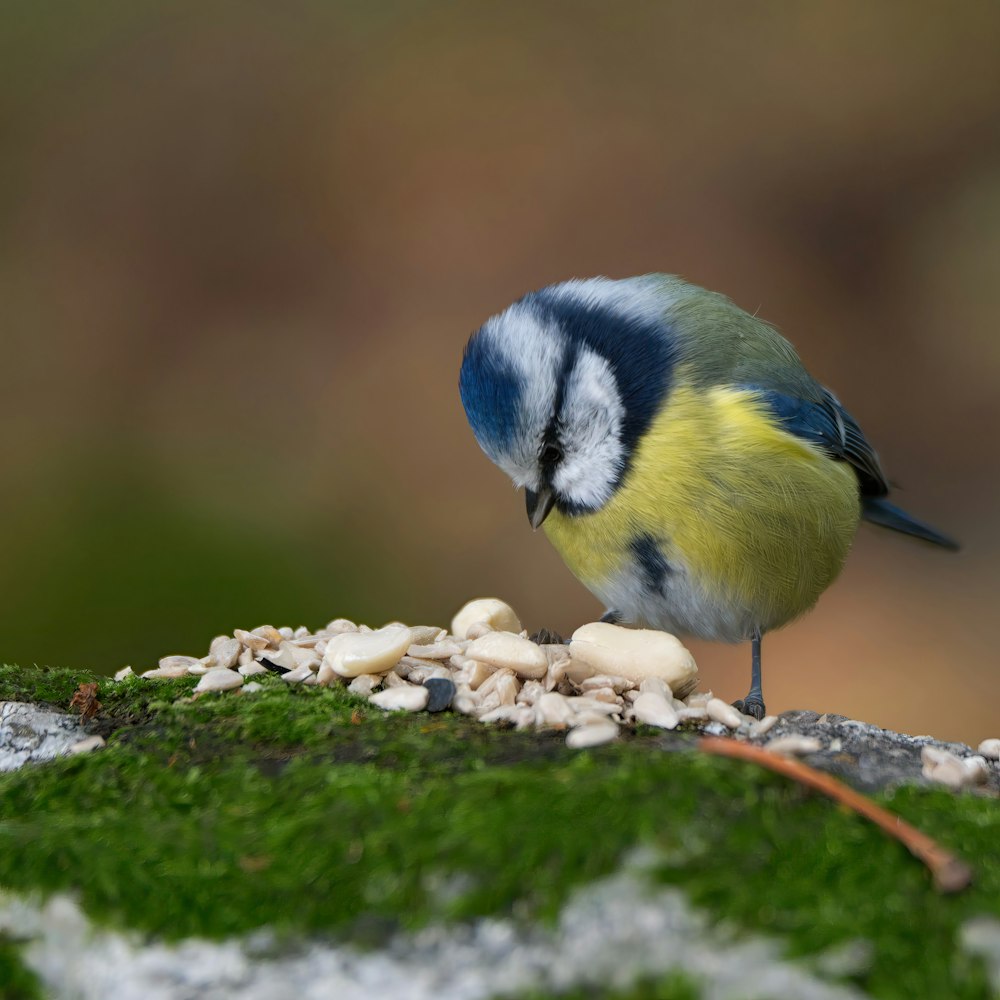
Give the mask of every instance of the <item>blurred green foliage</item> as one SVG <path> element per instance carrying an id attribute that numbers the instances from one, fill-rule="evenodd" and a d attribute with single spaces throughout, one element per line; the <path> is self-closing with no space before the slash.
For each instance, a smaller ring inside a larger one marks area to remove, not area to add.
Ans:
<path id="1" fill-rule="evenodd" d="M 334 522 L 313 536 L 301 525 L 282 526 L 262 533 L 235 516 L 230 520 L 210 517 L 181 494 L 165 494 L 136 472 L 116 475 L 111 490 L 103 476 L 83 477 L 70 492 L 47 499 L 45 520 L 31 520 L 24 531 L 8 543 L 6 560 L 0 567 L 0 590 L 5 596 L 5 614 L 18 623 L 15 636 L 5 643 L 5 657 L 31 664 L 43 650 L 46 665 L 79 665 L 107 674 L 125 664 L 125 657 L 138 655 L 133 664 L 138 673 L 155 665 L 155 660 L 171 650 L 204 656 L 211 636 L 253 623 L 319 626 L 334 617 L 351 615 L 360 620 L 381 623 L 386 608 L 405 603 L 389 556 Z"/>

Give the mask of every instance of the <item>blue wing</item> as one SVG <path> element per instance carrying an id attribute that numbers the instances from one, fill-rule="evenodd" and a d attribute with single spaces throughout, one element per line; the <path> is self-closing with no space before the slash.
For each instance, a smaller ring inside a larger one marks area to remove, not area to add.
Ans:
<path id="1" fill-rule="evenodd" d="M 829 390 L 819 386 L 819 399 L 810 400 L 750 385 L 788 432 L 819 446 L 834 458 L 848 462 L 853 467 L 859 482 L 863 517 L 871 522 L 956 551 L 959 547 L 955 541 L 884 499 L 889 490 L 889 485 L 881 469 L 877 455 L 856 422 Z"/>
<path id="2" fill-rule="evenodd" d="M 820 398 L 811 400 L 755 386 L 747 386 L 755 391 L 787 431 L 820 447 L 834 458 L 848 462 L 854 468 L 859 481 L 862 497 L 883 497 L 889 492 L 889 485 L 882 470 L 876 453 L 853 418 L 830 391 L 820 386 Z"/>

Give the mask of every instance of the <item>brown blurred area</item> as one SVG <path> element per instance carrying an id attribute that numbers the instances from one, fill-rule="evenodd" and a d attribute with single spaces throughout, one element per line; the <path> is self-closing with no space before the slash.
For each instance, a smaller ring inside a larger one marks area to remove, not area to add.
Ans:
<path id="1" fill-rule="evenodd" d="M 814 374 L 834 388 L 876 444 L 907 508 L 964 541 L 957 556 L 864 527 L 845 573 L 810 616 L 764 643 L 769 709 L 814 708 L 969 742 L 1000 733 L 996 644 L 1000 395 L 1000 8 L 994 3 L 470 3 L 254 2 L 189 5 L 107 0 L 99 4 L 4 4 L 0 10 L 0 306 L 4 370 L 0 409 L 0 594 L 4 661 L 112 669 L 175 652 L 204 653 L 212 634 L 262 623 L 318 625 L 332 617 L 441 623 L 469 596 L 505 597 L 528 625 L 570 630 L 602 611 L 526 522 L 522 500 L 476 447 L 457 397 L 457 370 L 468 333 L 523 292 L 566 277 L 670 271 L 727 294 L 787 333 Z M 749 649 L 695 644 L 705 684 L 729 699 L 746 691 Z"/>

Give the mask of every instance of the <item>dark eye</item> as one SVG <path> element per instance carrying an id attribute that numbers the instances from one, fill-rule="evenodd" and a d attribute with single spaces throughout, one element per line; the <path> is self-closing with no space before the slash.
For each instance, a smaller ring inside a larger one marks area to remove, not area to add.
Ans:
<path id="1" fill-rule="evenodd" d="M 563 452 L 559 446 L 551 443 L 544 446 L 540 454 L 540 461 L 543 466 L 553 466 L 559 463 L 563 457 Z"/>

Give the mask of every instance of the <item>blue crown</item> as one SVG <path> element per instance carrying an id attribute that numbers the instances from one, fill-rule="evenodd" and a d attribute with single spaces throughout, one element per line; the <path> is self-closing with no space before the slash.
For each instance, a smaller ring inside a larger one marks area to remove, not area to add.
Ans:
<path id="1" fill-rule="evenodd" d="M 518 430 L 521 393 L 520 379 L 507 360 L 500 355 L 481 328 L 472 335 L 465 348 L 459 379 L 460 396 L 475 437 L 483 449 L 492 454 L 501 454 L 510 446 Z"/>

